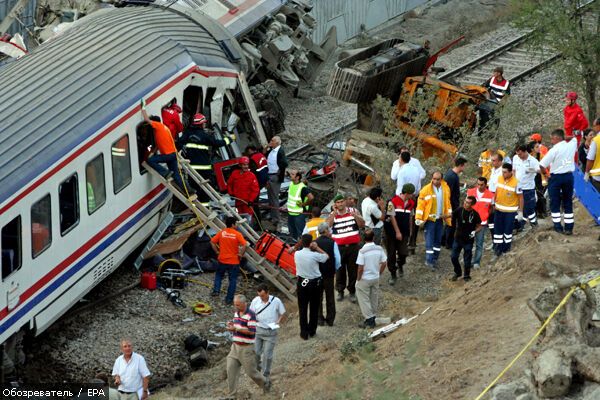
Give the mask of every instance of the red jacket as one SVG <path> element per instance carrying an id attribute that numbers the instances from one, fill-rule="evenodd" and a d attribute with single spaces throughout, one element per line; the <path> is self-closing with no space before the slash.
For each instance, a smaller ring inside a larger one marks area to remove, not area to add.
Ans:
<path id="1" fill-rule="evenodd" d="M 240 213 L 245 213 L 252 214 L 251 207 L 246 204 L 254 202 L 257 198 L 259 194 L 259 187 L 257 179 L 253 172 L 249 171 L 244 172 L 240 169 L 236 169 L 231 174 L 227 182 L 227 190 L 230 195 L 236 198 L 236 206 Z"/>
<path id="2" fill-rule="evenodd" d="M 183 131 L 183 127 L 180 116 L 179 114 L 183 111 L 181 109 L 176 103 L 170 107 L 163 108 L 161 113 L 162 121 L 169 129 L 175 141 L 178 139 L 179 133 Z"/>
<path id="3" fill-rule="evenodd" d="M 472 208 L 477 211 L 481 219 L 481 225 L 487 225 L 490 211 L 493 206 L 494 193 L 493 193 L 487 189 L 483 192 L 481 199 L 478 198 L 477 193 L 478 188 L 474 187 L 467 191 L 467 196 L 472 196 L 477 199 L 477 203 Z"/>
<path id="4" fill-rule="evenodd" d="M 574 130 L 582 131 L 588 128 L 589 124 L 587 119 L 581 107 L 577 103 L 573 103 L 575 104 L 565 106 L 563 111 L 564 117 L 564 126 L 566 137 L 571 138 L 573 135 Z M 581 135 L 577 138 L 579 146 L 581 139 Z"/>

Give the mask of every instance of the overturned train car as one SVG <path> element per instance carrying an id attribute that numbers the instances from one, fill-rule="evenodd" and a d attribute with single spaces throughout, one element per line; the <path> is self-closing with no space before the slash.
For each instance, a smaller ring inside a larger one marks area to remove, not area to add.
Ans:
<path id="1" fill-rule="evenodd" d="M 0 118 L 3 122 L 0 132 L 0 227 L 1 234 L 0 339 L 7 357 L 15 363 L 23 358 L 21 340 L 25 333 L 40 334 L 110 273 L 152 234 L 170 203 L 170 192 L 139 165 L 145 149 L 136 136 L 136 125 L 141 121 L 140 98 L 146 99 L 149 114 L 160 115 L 161 108 L 175 98 L 182 107 L 184 124 L 195 111 L 202 110 L 209 117 L 211 125 L 225 126 L 233 113 L 240 117 L 236 130 L 241 146 L 248 143 L 265 144 L 265 139 L 244 78 L 246 67 L 241 47 L 230 33 L 207 16 L 189 9 L 148 6 L 101 10 L 73 24 L 66 32 L 41 46 L 33 52 L 1 69 Z"/>

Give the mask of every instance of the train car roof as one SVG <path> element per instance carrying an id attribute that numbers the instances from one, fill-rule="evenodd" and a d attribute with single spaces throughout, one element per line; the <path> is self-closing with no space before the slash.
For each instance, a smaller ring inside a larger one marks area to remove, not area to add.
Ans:
<path id="1" fill-rule="evenodd" d="M 40 46 L 29 55 L 0 69 L 0 157 L 0 204 L 19 190 L 46 172 L 48 168 L 172 76 L 191 64 L 212 69 L 240 70 L 242 66 L 239 62 L 239 46 L 224 29 L 201 14 L 157 7 L 126 7 L 99 11 L 77 22 L 64 33 Z"/>

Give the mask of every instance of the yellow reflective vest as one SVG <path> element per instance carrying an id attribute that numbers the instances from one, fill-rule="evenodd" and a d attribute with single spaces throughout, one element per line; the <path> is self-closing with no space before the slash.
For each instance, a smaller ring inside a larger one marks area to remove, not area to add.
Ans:
<path id="1" fill-rule="evenodd" d="M 416 220 L 429 221 L 435 221 L 436 217 L 437 203 L 437 198 L 432 183 L 430 183 L 422 188 L 419 194 L 415 216 Z M 451 218 L 452 210 L 450 200 L 450 189 L 446 182 L 442 180 L 441 184 L 443 196 L 443 205 L 442 209 L 444 214 L 451 215 L 445 221 L 447 225 L 451 226 Z"/>

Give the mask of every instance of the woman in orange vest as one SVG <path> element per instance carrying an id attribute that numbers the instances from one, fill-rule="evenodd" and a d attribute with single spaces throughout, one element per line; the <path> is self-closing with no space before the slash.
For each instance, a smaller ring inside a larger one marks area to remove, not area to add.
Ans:
<path id="1" fill-rule="evenodd" d="M 471 196 L 475 197 L 477 201 L 473 207 L 475 211 L 479 214 L 482 228 L 476 233 L 475 240 L 476 249 L 473 261 L 473 268 L 475 269 L 479 268 L 484 248 L 484 244 L 485 232 L 488 227 L 488 220 L 493 206 L 494 194 L 487 187 L 487 179 L 483 176 L 478 178 L 476 187 L 472 188 L 467 191 L 467 196 Z"/>

